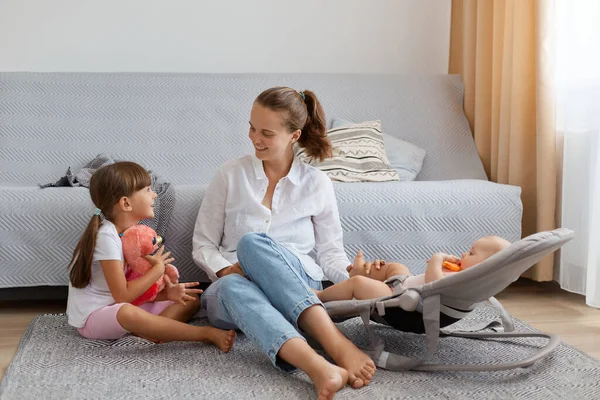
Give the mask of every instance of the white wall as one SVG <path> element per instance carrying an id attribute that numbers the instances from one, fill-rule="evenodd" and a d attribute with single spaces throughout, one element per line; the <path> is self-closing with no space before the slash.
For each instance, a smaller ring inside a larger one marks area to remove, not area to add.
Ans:
<path id="1" fill-rule="evenodd" d="M 268 72 L 447 73 L 449 48 L 450 0 L 127 0 L 0 0 L 0 71 L 85 71 L 210 72 Z"/>

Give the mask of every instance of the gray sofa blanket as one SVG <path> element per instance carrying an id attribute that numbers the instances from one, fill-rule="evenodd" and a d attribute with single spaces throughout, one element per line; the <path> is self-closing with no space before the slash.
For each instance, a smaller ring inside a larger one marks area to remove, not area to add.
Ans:
<path id="1" fill-rule="evenodd" d="M 521 224 L 520 188 L 508 185 L 501 185 L 479 180 L 455 180 L 440 182 L 417 181 L 413 182 L 359 183 L 354 184 L 334 183 L 344 235 L 345 250 L 351 258 L 361 248 L 368 257 L 379 257 L 404 263 L 415 273 L 423 273 L 428 259 L 435 251 L 444 251 L 456 254 L 468 250 L 473 241 L 479 237 L 492 234 L 504 237 L 511 241 L 520 240 Z M 9 287 L 49 285 L 53 286 L 66 285 L 68 281 L 67 266 L 76 243 L 94 210 L 86 187 L 60 187 L 48 189 L 33 187 L 6 187 L 0 190 L 0 260 L 0 288 Z M 194 263 L 191 257 L 193 231 L 199 207 L 207 185 L 177 185 L 175 196 L 177 205 L 173 210 L 168 230 L 166 248 L 171 251 L 183 280 L 208 281 L 207 277 Z"/>
<path id="2" fill-rule="evenodd" d="M 494 234 L 515 242 L 521 235 L 521 191 L 519 187 L 488 182 L 462 108 L 463 87 L 459 76 L 447 75 L 286 74 L 162 74 L 140 73 L 22 73 L 0 72 L 0 288 L 68 284 L 67 265 L 78 238 L 94 210 L 87 188 L 77 187 L 38 188 L 39 183 L 53 182 L 64 173 L 67 166 L 78 172 L 99 153 L 109 154 L 115 159 L 136 161 L 171 184 L 176 204 L 166 227 L 167 247 L 172 253 L 183 280 L 208 280 L 191 258 L 193 228 L 203 195 L 217 168 L 225 161 L 253 152 L 247 133 L 250 110 L 257 95 L 266 88 L 283 85 L 300 90 L 311 89 L 319 96 L 329 121 L 337 117 L 357 122 L 381 120 L 383 132 L 412 143 L 426 150 L 423 168 L 414 182 L 352 183 L 334 183 L 344 235 L 345 250 L 350 258 L 361 248 L 369 258 L 377 257 L 406 263 L 416 274 L 424 271 L 426 261 L 436 250 L 457 253 L 467 250 L 477 237 Z"/>

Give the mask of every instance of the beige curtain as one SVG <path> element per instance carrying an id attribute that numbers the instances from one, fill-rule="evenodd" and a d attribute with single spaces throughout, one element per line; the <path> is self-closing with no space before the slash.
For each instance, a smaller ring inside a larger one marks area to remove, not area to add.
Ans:
<path id="1" fill-rule="evenodd" d="M 449 73 L 462 75 L 465 88 L 465 111 L 473 132 L 476 146 L 489 178 L 495 182 L 516 185 L 522 187 L 523 215 L 523 235 L 555 228 L 556 186 L 556 145 L 553 79 L 552 0 L 452 0 L 452 13 Z M 529 271 L 529 277 L 539 281 L 553 280 L 553 257 L 549 256 Z"/>

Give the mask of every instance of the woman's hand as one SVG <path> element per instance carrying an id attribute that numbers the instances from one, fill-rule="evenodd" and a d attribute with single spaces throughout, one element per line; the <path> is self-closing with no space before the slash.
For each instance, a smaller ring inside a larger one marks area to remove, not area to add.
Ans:
<path id="1" fill-rule="evenodd" d="M 174 260 L 174 258 L 170 257 L 171 252 L 164 253 L 164 246 L 162 246 L 152 255 L 144 255 L 144 258 L 149 261 L 153 268 L 159 268 L 161 271 L 161 273 L 164 273 L 165 267 L 168 264 L 172 263 Z"/>
<path id="2" fill-rule="evenodd" d="M 165 288 L 164 288 L 166 295 L 167 299 L 177 302 L 185 306 L 187 301 L 194 301 L 195 297 L 191 296 L 191 294 L 201 294 L 203 291 L 200 289 L 188 289 L 191 287 L 199 286 L 199 282 L 194 282 L 178 283 L 176 284 L 172 283 L 168 275 L 164 275 Z"/>
<path id="3" fill-rule="evenodd" d="M 242 276 L 246 276 L 242 269 L 238 261 L 234 264 L 229 266 L 222 269 L 216 273 L 217 277 L 221 278 L 221 277 L 232 274 L 238 274 Z"/>

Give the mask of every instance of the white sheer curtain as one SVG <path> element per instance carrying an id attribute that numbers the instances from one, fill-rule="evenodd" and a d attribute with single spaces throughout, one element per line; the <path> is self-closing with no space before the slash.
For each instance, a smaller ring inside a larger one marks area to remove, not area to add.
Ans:
<path id="1" fill-rule="evenodd" d="M 559 283 L 563 289 L 585 295 L 587 305 L 600 308 L 600 0 L 555 0 L 556 48 L 556 97 L 557 131 L 564 139 L 562 190 L 561 226 L 575 230 L 576 238 L 562 248 L 559 269 Z"/>

